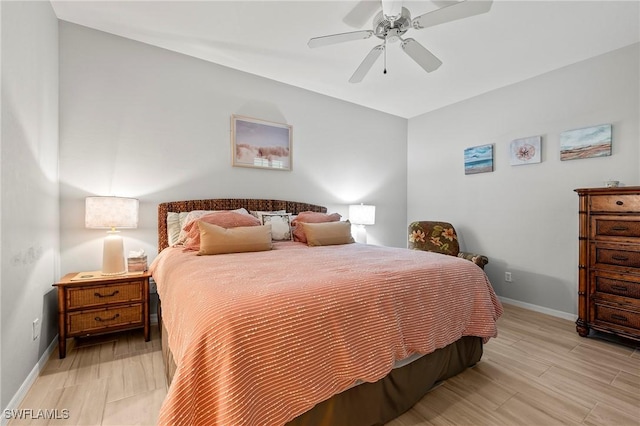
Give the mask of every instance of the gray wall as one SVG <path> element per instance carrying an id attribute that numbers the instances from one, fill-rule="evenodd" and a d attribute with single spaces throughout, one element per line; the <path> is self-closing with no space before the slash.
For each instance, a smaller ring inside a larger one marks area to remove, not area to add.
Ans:
<path id="1" fill-rule="evenodd" d="M 498 294 L 555 313 L 577 314 L 577 261 L 578 237 L 577 196 L 573 191 L 576 187 L 602 187 L 605 180 L 616 179 L 628 186 L 640 184 L 639 79 L 639 43 L 539 76 L 409 120 L 408 147 L 408 220 L 443 220 L 452 222 L 460 233 L 463 248 L 485 254 L 491 259 L 485 270 Z M 613 124 L 613 156 L 569 161 L 559 161 L 559 135 L 562 131 L 606 123 Z M 508 145 L 513 139 L 542 135 L 542 162 L 538 164 L 510 166 Z M 494 144 L 494 172 L 464 176 L 463 149 L 484 144 Z M 504 271 L 512 271 L 513 283 L 504 282 Z"/>
<path id="2" fill-rule="evenodd" d="M 6 408 L 57 333 L 57 300 L 52 284 L 59 278 L 59 257 L 58 148 L 58 23 L 49 2 L 1 2 L 1 27 L 2 103 L 0 200 L 2 211 L 0 231 L 1 237 L 1 353 L 0 406 Z M 40 318 L 42 326 L 40 339 L 32 340 L 32 320 Z"/>
<path id="3" fill-rule="evenodd" d="M 159 48 L 62 21 L 60 27 L 60 170 L 61 192 L 61 272 L 100 268 L 103 231 L 84 229 L 84 198 L 88 195 L 115 195 L 138 197 L 141 203 L 140 228 L 122 231 L 126 251 L 143 247 L 151 260 L 157 252 L 157 204 L 163 201 L 222 197 L 271 198 L 310 202 L 323 205 L 346 216 L 349 203 L 359 202 L 377 205 L 377 224 L 369 228 L 369 243 L 405 247 L 406 207 L 406 160 L 407 120 Z M 293 125 L 293 172 L 231 167 L 230 117 L 232 113 Z"/>

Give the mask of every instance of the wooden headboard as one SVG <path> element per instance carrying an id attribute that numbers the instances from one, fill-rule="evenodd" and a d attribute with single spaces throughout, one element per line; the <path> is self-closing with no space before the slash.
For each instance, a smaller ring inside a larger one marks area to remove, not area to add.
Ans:
<path id="1" fill-rule="evenodd" d="M 312 204 L 288 201 L 276 200 L 252 199 L 207 199 L 203 200 L 192 200 L 168 202 L 159 204 L 158 209 L 158 253 L 168 246 L 167 221 L 167 212 L 188 212 L 194 210 L 232 210 L 242 208 L 252 211 L 267 211 L 284 210 L 293 214 L 297 214 L 303 211 L 310 211 L 326 213 L 328 208 Z"/>

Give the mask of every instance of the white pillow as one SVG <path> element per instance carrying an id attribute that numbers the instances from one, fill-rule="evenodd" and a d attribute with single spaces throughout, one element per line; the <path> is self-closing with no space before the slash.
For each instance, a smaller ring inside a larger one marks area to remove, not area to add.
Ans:
<path id="1" fill-rule="evenodd" d="M 289 213 L 278 214 L 266 213 L 257 213 L 262 224 L 263 225 L 271 225 L 272 241 L 285 241 L 292 240 L 291 223 L 291 214 Z"/>
<path id="2" fill-rule="evenodd" d="M 172 246 L 178 243 L 183 224 L 188 212 L 167 212 L 167 229 L 168 245 Z"/>

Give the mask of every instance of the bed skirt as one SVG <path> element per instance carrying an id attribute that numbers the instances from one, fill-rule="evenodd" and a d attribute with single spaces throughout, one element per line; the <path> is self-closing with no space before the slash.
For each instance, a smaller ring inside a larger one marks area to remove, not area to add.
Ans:
<path id="1" fill-rule="evenodd" d="M 443 348 L 422 357 L 402 367 L 394 369 L 384 378 L 374 383 L 364 383 L 337 394 L 287 423 L 288 426 L 311 426 L 330 425 L 361 426 L 382 425 L 392 420 L 411 408 L 436 384 L 456 375 L 479 361 L 483 352 L 482 339 L 478 337 L 466 336 Z M 167 385 L 169 385 L 176 370 L 176 365 L 168 346 L 166 331 L 159 315 L 159 323 L 162 339 L 162 349 Z"/>

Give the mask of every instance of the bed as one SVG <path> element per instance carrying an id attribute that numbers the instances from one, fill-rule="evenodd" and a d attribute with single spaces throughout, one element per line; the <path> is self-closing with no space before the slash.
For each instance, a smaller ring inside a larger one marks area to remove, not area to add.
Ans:
<path id="1" fill-rule="evenodd" d="M 312 204 L 275 200 L 237 199 L 214 199 L 161 203 L 158 209 L 158 256 L 150 266 L 160 296 L 159 315 L 165 371 L 170 386 L 159 417 L 159 424 L 338 425 L 381 425 L 409 409 L 437 383 L 457 374 L 481 360 L 483 342 L 497 335 L 496 321 L 503 311 L 484 272 L 473 263 L 455 257 L 426 252 L 353 243 L 312 247 L 300 242 L 276 241 L 272 250 L 205 256 L 169 245 L 167 215 L 202 210 L 285 211 L 295 215 L 305 211 L 328 213 L 325 207 Z"/>

